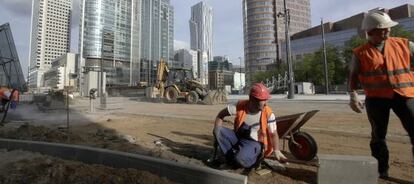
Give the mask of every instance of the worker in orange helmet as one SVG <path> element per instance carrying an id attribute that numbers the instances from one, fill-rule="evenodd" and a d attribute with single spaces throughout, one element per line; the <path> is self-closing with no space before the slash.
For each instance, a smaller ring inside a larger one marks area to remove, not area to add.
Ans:
<path id="1" fill-rule="evenodd" d="M 5 87 L 0 87 L 0 96 L 1 104 L 0 111 L 3 112 L 7 103 L 10 102 L 10 108 L 15 109 L 17 106 L 18 101 L 19 103 L 19 91 L 16 89 L 12 89 Z"/>
<path id="2" fill-rule="evenodd" d="M 238 167 L 249 168 L 257 165 L 263 157 L 268 157 L 273 154 L 276 159 L 280 161 L 286 161 L 287 159 L 279 149 L 279 137 L 277 131 L 276 120 L 275 116 L 270 107 L 266 105 L 267 101 L 271 97 L 267 88 L 261 83 L 256 83 L 251 88 L 248 100 L 240 100 L 235 104 L 229 105 L 218 113 L 215 121 L 213 133 L 215 137 L 219 147 L 227 162 Z M 227 116 L 235 116 L 234 125 L 234 130 L 222 126 L 224 118 Z"/>

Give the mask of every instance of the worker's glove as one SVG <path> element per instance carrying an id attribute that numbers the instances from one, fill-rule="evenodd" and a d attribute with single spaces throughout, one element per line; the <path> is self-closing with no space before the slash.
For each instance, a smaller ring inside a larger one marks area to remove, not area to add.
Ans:
<path id="1" fill-rule="evenodd" d="M 286 162 L 287 160 L 286 156 L 284 156 L 284 155 L 280 150 L 276 150 L 273 152 L 276 159 L 281 162 Z"/>
<path id="2" fill-rule="evenodd" d="M 11 101 L 10 104 L 10 108 L 12 109 L 16 109 L 17 107 L 17 102 L 15 101 Z"/>
<path id="3" fill-rule="evenodd" d="M 350 101 L 349 105 L 353 111 L 357 112 L 358 113 L 362 113 L 362 111 L 363 107 L 364 109 L 363 104 L 358 98 L 358 96 L 357 92 L 353 91 L 354 92 L 350 92 Z"/>

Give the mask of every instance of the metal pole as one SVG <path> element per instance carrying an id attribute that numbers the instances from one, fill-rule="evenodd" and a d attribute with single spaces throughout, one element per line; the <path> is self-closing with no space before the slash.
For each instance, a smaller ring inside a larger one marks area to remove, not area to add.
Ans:
<path id="1" fill-rule="evenodd" d="M 329 90 L 328 73 L 328 66 L 327 62 L 326 47 L 325 42 L 324 27 L 323 20 L 321 17 L 321 22 L 322 36 L 323 52 L 324 66 L 325 82 L 325 91 L 327 95 L 329 94 Z"/>
<path id="2" fill-rule="evenodd" d="M 242 73 L 241 75 L 242 71 L 242 61 L 241 57 L 239 57 L 240 63 L 240 75 L 239 73 L 240 81 L 240 85 L 239 94 L 242 94 Z"/>
<path id="3" fill-rule="evenodd" d="M 274 41 L 276 48 L 276 63 L 279 63 L 280 59 L 280 53 L 279 44 L 278 29 L 277 16 L 278 18 L 277 13 L 278 15 L 277 10 L 277 6 L 275 5 L 277 5 L 276 1 L 278 0 L 274 0 L 273 2 L 274 22 L 274 35 L 275 39 Z"/>
<path id="4" fill-rule="evenodd" d="M 66 91 L 67 95 L 66 93 L 66 98 L 67 112 L 67 130 L 69 133 L 69 89 L 68 87 Z"/>
<path id="5" fill-rule="evenodd" d="M 289 31 L 290 15 L 288 8 L 287 10 L 286 0 L 284 0 L 284 10 L 285 26 L 285 30 L 286 48 L 286 59 L 288 66 L 288 79 L 289 83 L 288 90 L 288 94 L 287 98 L 289 99 L 293 99 L 294 97 L 294 79 L 293 68 L 291 59 L 290 40 Z"/>
<path id="6" fill-rule="evenodd" d="M 100 98 L 100 102 L 101 108 L 105 109 L 106 107 L 106 101 L 103 87 L 104 85 L 104 77 L 103 73 L 104 73 L 103 67 L 103 63 L 104 51 L 105 32 L 103 32 L 102 35 L 102 45 L 101 52 L 100 69 L 100 93 L 99 91 Z"/>

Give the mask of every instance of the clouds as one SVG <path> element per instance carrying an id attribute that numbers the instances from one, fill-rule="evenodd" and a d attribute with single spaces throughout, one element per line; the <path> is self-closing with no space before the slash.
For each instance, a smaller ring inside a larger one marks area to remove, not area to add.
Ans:
<path id="1" fill-rule="evenodd" d="M 31 13 L 32 0 L 0 0 L 1 8 L 0 9 L 3 11 L 7 11 L 9 15 L 10 14 L 12 14 L 14 16 L 29 16 L 30 19 Z"/>
<path id="2" fill-rule="evenodd" d="M 204 0 L 207 3 L 213 7 L 213 55 L 226 55 L 237 62 L 239 59 L 233 59 L 244 56 L 242 10 L 242 0 Z M 312 25 L 318 25 L 322 17 L 325 22 L 329 21 L 333 22 L 344 19 L 353 15 L 378 7 L 392 8 L 407 3 L 414 3 L 414 0 L 310 0 L 311 6 Z M 31 27 L 30 28 L 32 0 L 0 0 L 0 24 L 10 22 L 14 38 L 24 73 L 27 74 L 28 52 L 29 48 Z M 183 48 L 189 48 L 190 37 L 188 20 L 189 21 L 191 14 L 191 7 L 203 0 L 172 0 L 171 3 L 174 8 L 175 13 L 174 18 L 175 45 L 176 49 Z M 71 52 L 77 52 L 78 48 L 80 12 L 80 2 L 83 0 L 73 0 L 73 8 L 71 24 Z"/>
<path id="3" fill-rule="evenodd" d="M 363 0 L 365 1 L 357 0 L 348 0 L 344 1 L 340 0 L 310 0 L 311 6 L 312 26 L 318 25 L 320 23 L 320 19 L 323 18 L 325 22 L 333 22 L 341 20 L 362 12 L 367 12 L 367 11 L 378 7 L 387 8 L 393 8 L 405 4 L 409 3 L 413 3 L 414 1 L 410 0 Z"/>
<path id="4" fill-rule="evenodd" d="M 188 42 L 178 40 L 174 40 L 174 48 L 175 50 L 184 49 L 188 49 L 186 50 L 190 49 L 190 46 Z"/>

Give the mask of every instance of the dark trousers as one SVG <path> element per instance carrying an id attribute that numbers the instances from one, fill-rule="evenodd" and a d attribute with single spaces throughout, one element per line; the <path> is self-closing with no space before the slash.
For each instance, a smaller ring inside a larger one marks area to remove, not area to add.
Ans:
<path id="1" fill-rule="evenodd" d="M 392 109 L 397 116 L 400 120 L 404 128 L 408 133 L 410 137 L 413 148 L 412 147 L 414 157 L 414 98 L 407 98 L 395 93 L 393 99 L 366 97 L 366 109 L 370 123 L 372 128 L 370 145 L 371 149 L 371 153 L 378 161 L 379 166 L 378 170 L 380 173 L 388 171 L 389 166 L 388 162 L 389 158 L 389 154 L 386 143 L 386 137 L 389 120 L 390 109 Z"/>

